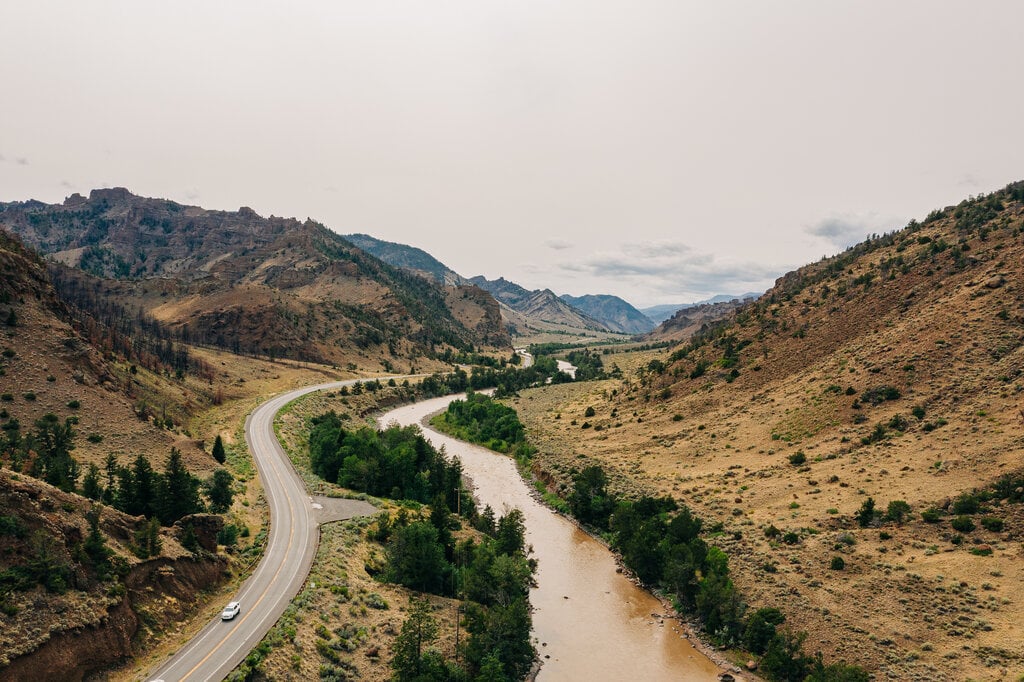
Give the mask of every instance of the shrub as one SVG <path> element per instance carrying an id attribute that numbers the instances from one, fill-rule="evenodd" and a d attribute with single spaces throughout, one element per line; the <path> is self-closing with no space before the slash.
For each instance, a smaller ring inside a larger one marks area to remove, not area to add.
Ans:
<path id="1" fill-rule="evenodd" d="M 81 405 L 80 401 L 76 399 L 67 402 L 67 407 L 71 409 L 78 409 Z"/>
<path id="2" fill-rule="evenodd" d="M 845 561 L 842 557 L 838 556 L 834 556 L 830 563 L 830 570 L 844 570 L 846 565 Z"/>
<path id="3" fill-rule="evenodd" d="M 13 401 L 13 395 L 10 393 L 4 392 L 6 393 L 0 394 L 0 400 L 7 402 Z"/>
<path id="4" fill-rule="evenodd" d="M 909 423 L 907 419 L 901 415 L 897 414 L 890 419 L 887 425 L 888 427 L 901 432 L 906 431 L 909 425 Z"/>
<path id="5" fill-rule="evenodd" d="M 978 512 L 980 508 L 980 500 L 978 495 L 971 493 L 964 493 L 955 500 L 952 509 L 953 513 L 958 515 L 969 514 L 973 514 Z"/>
<path id="6" fill-rule="evenodd" d="M 886 516 L 886 520 L 894 522 L 898 524 L 902 524 L 905 518 L 911 511 L 909 504 L 902 500 L 894 500 L 888 504 Z"/>
<path id="7" fill-rule="evenodd" d="M 792 545 L 800 543 L 800 538 L 797 533 L 792 531 L 788 531 L 781 537 L 784 543 Z"/>
<path id="8" fill-rule="evenodd" d="M 769 525 L 764 531 L 765 537 L 770 539 L 779 537 L 781 535 L 781 531 L 773 525 Z"/>
<path id="9" fill-rule="evenodd" d="M 884 385 L 866 390 L 861 396 L 861 401 L 873 405 L 881 404 L 882 402 L 896 400 L 900 398 L 901 394 L 899 390 L 892 386 Z"/>
<path id="10" fill-rule="evenodd" d="M 856 515 L 857 522 L 862 527 L 867 527 L 873 522 L 876 514 L 875 507 L 875 502 L 872 497 L 868 497 L 861 506 Z"/>
<path id="11" fill-rule="evenodd" d="M 584 413 L 584 417 L 587 418 L 595 416 L 596 412 L 593 406 L 588 406 L 585 411 Z"/>
<path id="12" fill-rule="evenodd" d="M 926 414 L 925 408 L 922 406 L 914 406 L 911 411 L 912 416 L 919 420 L 923 420 Z"/>
<path id="13" fill-rule="evenodd" d="M 790 455 L 788 459 L 791 465 L 798 466 L 802 465 L 806 462 L 806 458 L 805 454 L 801 451 L 797 451 L 795 454 Z"/>
<path id="14" fill-rule="evenodd" d="M 950 522 L 952 528 L 960 532 L 969 533 L 975 529 L 975 525 L 970 517 L 962 515 L 955 518 Z"/>
<path id="15" fill-rule="evenodd" d="M 936 523 L 940 520 L 941 516 L 941 512 L 936 508 L 932 507 L 921 512 L 921 516 L 923 521 L 927 523 Z"/>
<path id="16" fill-rule="evenodd" d="M 87 435 L 87 440 L 92 443 L 96 443 L 97 444 L 103 441 L 103 436 L 99 434 L 94 433 Z"/>
<path id="17" fill-rule="evenodd" d="M 1000 532 L 1004 530 L 1005 525 L 1003 519 L 992 517 L 985 517 L 981 519 L 981 525 L 987 530 L 994 532 Z"/>
<path id="18" fill-rule="evenodd" d="M 22 394 L 24 399 L 27 401 L 34 401 L 36 400 L 36 396 L 34 392 L 30 391 L 29 391 Z"/>

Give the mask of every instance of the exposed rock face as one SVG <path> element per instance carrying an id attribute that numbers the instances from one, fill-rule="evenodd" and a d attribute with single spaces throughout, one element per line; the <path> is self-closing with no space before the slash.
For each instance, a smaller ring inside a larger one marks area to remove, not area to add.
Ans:
<path id="1" fill-rule="evenodd" d="M 224 526 L 224 522 L 221 516 L 213 514 L 194 514 L 183 517 L 174 524 L 174 532 L 180 543 L 183 538 L 188 527 L 192 528 L 200 547 L 209 552 L 217 552 L 217 536 Z"/>
<path id="2" fill-rule="evenodd" d="M 188 517 L 202 546 L 211 550 L 194 555 L 184 550 L 171 532 L 161 532 L 163 554 L 141 561 L 128 549 L 146 520 L 103 507 L 98 522 L 107 548 L 113 552 L 111 561 L 125 571 L 118 578 L 102 579 L 83 557 L 82 544 L 90 529 L 85 514 L 94 503 L 74 494 L 63 492 L 45 483 L 0 469 L 0 515 L 4 516 L 6 532 L 0 535 L 0 572 L 16 571 L 44 557 L 52 571 L 65 572 L 64 588 L 48 591 L 39 583 L 4 594 L 5 612 L 0 613 L 0 681 L 77 680 L 136 654 L 145 644 L 147 628 L 160 627 L 189 616 L 196 603 L 197 595 L 222 581 L 227 574 L 227 557 L 215 554 L 217 533 L 223 523 L 220 517 L 204 514 Z M 146 612 L 145 624 L 137 615 Z"/>

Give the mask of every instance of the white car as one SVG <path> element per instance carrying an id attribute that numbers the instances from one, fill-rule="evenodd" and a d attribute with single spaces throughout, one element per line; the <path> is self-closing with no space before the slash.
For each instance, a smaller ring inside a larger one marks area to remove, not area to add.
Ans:
<path id="1" fill-rule="evenodd" d="M 240 602 L 234 601 L 228 604 L 221 613 L 222 620 L 231 620 L 240 612 Z"/>

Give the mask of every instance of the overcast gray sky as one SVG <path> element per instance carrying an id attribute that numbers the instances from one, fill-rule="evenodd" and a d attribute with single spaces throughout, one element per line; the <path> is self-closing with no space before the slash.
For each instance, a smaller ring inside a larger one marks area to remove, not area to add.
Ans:
<path id="1" fill-rule="evenodd" d="M 311 217 L 342 233 L 358 231 L 424 248 L 463 275 L 506 276 L 530 288 L 548 287 L 561 294 L 614 293 L 639 306 L 694 301 L 714 294 L 766 289 L 783 272 L 966 197 L 1024 178 L 1024 1 L 823 2 L 639 0 L 328 0 L 309 2 L 3 0 L 0 14 L 0 200 L 40 199 L 51 203 L 95 187 L 126 186 L 134 192 L 222 210 L 250 206 L 263 215 Z"/>

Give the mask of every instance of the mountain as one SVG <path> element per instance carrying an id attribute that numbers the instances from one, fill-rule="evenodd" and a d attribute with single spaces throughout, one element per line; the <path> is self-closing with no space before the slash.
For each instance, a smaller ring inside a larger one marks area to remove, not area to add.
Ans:
<path id="1" fill-rule="evenodd" d="M 631 334 L 646 333 L 655 327 L 654 323 L 642 313 L 626 301 L 616 296 L 610 295 L 586 295 L 578 297 L 562 294 L 560 298 L 592 318 L 602 323 L 607 328 L 613 331 Z"/>
<path id="2" fill-rule="evenodd" d="M 608 331 L 607 327 L 597 320 L 585 314 L 557 296 L 548 289 L 530 291 L 515 283 L 503 278 L 488 280 L 482 276 L 475 276 L 468 281 L 489 293 L 502 304 L 505 321 L 520 333 L 530 330 L 540 330 L 566 327 L 581 329 Z"/>
<path id="3" fill-rule="evenodd" d="M 729 319 L 735 312 L 746 304 L 737 299 L 733 299 L 729 301 L 697 304 L 684 307 L 665 320 L 649 333 L 646 338 L 656 341 L 685 341 L 702 331 L 721 322 Z"/>
<path id="4" fill-rule="evenodd" d="M 389 368 L 399 358 L 411 363 L 415 358 L 430 357 L 443 348 L 502 347 L 510 344 L 497 303 L 470 286 L 441 286 L 376 259 L 314 221 L 260 216 L 244 206 L 236 212 L 207 210 L 160 199 L 138 197 L 121 188 L 92 191 L 88 199 L 75 194 L 58 206 L 32 201 L 0 205 L 0 228 L 8 229 L 56 261 L 76 269 L 59 277 L 71 296 L 101 298 L 150 317 L 171 330 L 179 340 L 215 346 L 242 353 L 342 364 L 352 363 Z"/>
<path id="5" fill-rule="evenodd" d="M 1024 181 L 993 193 L 971 198 L 782 276 L 766 294 L 641 365 L 625 378 L 586 390 L 573 385 L 527 395 L 516 405 L 531 437 L 546 444 L 532 465 L 553 478 L 550 489 L 572 489 L 572 472 L 600 463 L 613 489 L 632 495 L 670 495 L 716 530 L 708 539 L 728 555 L 729 578 L 748 609 L 780 608 L 790 631 L 808 633 L 803 650 L 868 668 L 874 679 L 956 680 L 993 678 L 993 661 L 977 653 L 994 651 L 1015 670 L 1024 658 L 1024 601 L 1018 599 L 1024 507 L 1024 202 Z"/>
<path id="6" fill-rule="evenodd" d="M 419 273 L 442 285 L 465 285 L 467 280 L 425 251 L 416 247 L 377 239 L 369 235 L 356 233 L 342 236 L 348 241 L 360 249 L 391 265 Z"/>
<path id="7" fill-rule="evenodd" d="M 663 322 L 671 317 L 677 312 L 684 309 L 706 304 L 725 303 L 735 300 L 744 301 L 748 299 L 756 299 L 762 294 L 750 292 L 738 296 L 724 295 L 717 295 L 710 298 L 695 303 L 679 304 L 663 304 L 640 309 L 640 312 L 646 316 L 656 324 Z"/>

